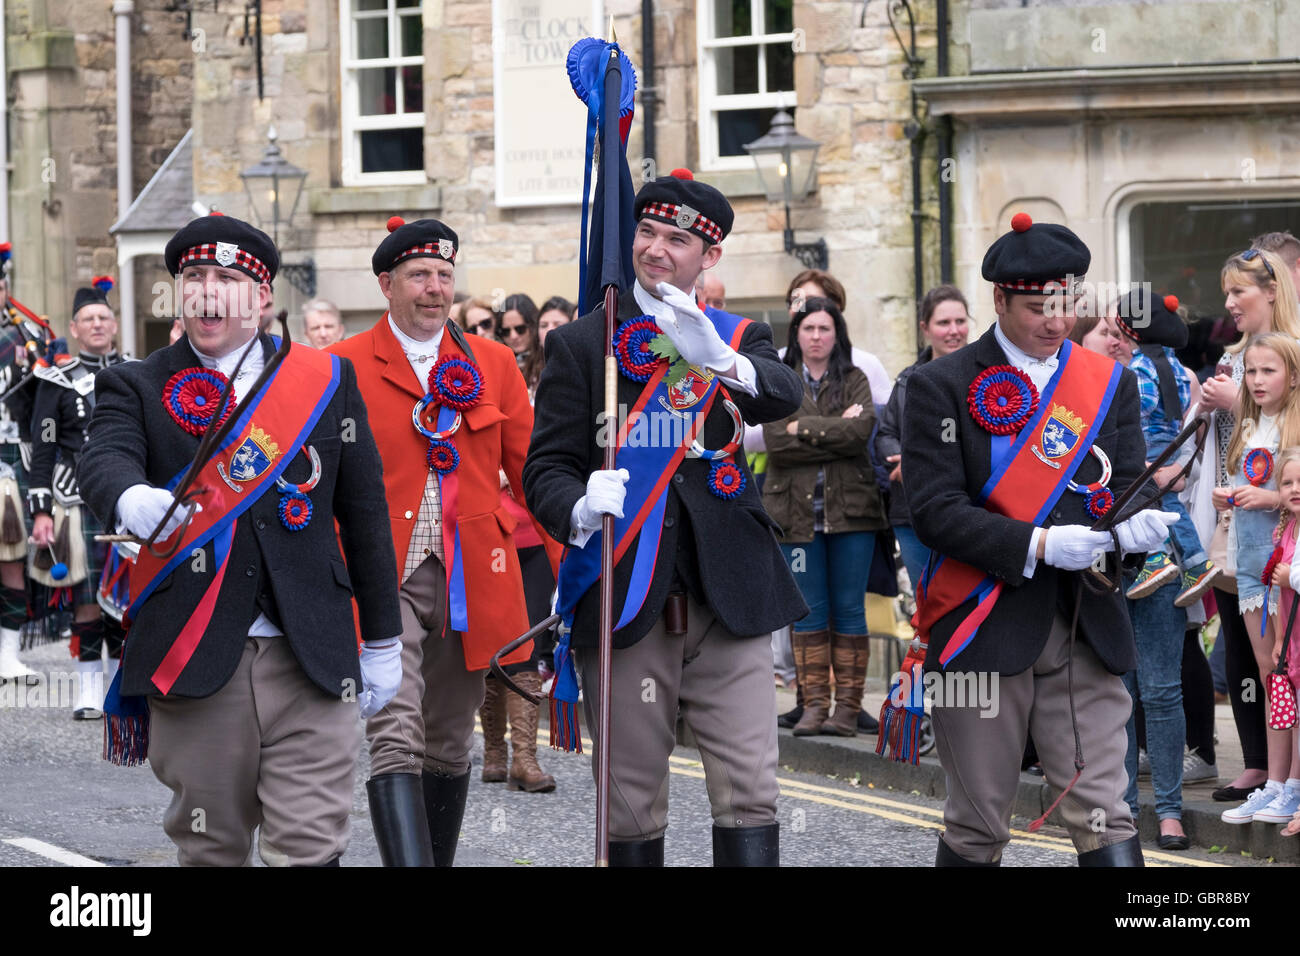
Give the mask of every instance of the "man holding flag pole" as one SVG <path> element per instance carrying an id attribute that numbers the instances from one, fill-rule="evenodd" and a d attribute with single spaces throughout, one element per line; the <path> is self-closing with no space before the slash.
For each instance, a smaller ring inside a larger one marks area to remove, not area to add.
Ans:
<path id="1" fill-rule="evenodd" d="M 580 669 L 589 723 L 595 723 L 599 861 L 617 865 L 663 865 L 669 766 L 679 708 L 702 753 L 714 822 L 714 858 L 717 865 L 777 865 L 775 700 L 771 691 L 769 633 L 808 612 L 784 560 L 739 448 L 744 420 L 755 424 L 785 417 L 797 408 L 803 392 L 796 373 L 779 361 L 768 326 L 697 304 L 694 292 L 700 274 L 717 263 L 734 214 L 723 194 L 681 170 L 649 182 L 631 199 L 623 136 L 631 115 L 632 69 L 613 44 L 591 39 L 577 43 L 569 55 L 570 79 L 591 110 L 587 157 L 597 134 L 602 134 L 590 256 L 602 265 L 584 286 L 583 316 L 546 337 L 547 364 L 536 394 L 534 431 L 523 476 L 528 506 L 550 535 L 570 545 L 559 573 L 557 610 L 563 620 L 552 714 L 552 742 L 572 750 L 580 740 L 572 714 Z M 604 846 L 600 802 L 608 801 L 608 847 Z M 592 310 L 594 290 L 604 291 L 606 303 Z M 736 555 L 745 558 L 744 576 L 736 574 Z M 602 640 L 612 641 L 612 653 L 598 654 Z"/>

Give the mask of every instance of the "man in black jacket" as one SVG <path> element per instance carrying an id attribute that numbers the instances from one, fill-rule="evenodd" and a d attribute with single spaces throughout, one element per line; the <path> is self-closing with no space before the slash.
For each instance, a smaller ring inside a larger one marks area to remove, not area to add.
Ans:
<path id="1" fill-rule="evenodd" d="M 983 276 L 993 284 L 997 323 L 974 344 L 917 368 L 909 380 L 902 444 L 902 475 L 917 536 L 935 552 L 918 610 L 921 638 L 929 637 L 925 669 L 946 671 L 933 711 L 937 747 L 949 781 L 937 865 L 996 865 L 1010 836 L 1009 823 L 1027 731 L 1032 733 L 1048 782 L 1064 796 L 1059 805 L 1083 866 L 1142 865 L 1140 844 L 1124 798 L 1125 725 L 1132 705 L 1120 677 L 1137 663 L 1133 635 L 1122 593 L 1095 594 L 1081 587 L 1078 574 L 1115 547 L 1111 536 L 1090 527 L 1144 469 L 1136 381 L 1131 373 L 1064 340 L 1074 322 L 1072 280 L 1083 276 L 1090 262 L 1090 251 L 1069 229 L 1019 215 L 983 259 Z M 1123 552 L 1139 554 L 1163 541 L 1171 515 L 1144 510 L 1116 527 Z M 972 685 L 985 687 L 979 703 L 955 691 Z M 1071 620 L 1077 609 L 1077 640 L 1071 640 Z"/>
<path id="2" fill-rule="evenodd" d="M 168 546 L 184 535 L 174 558 L 149 564 L 147 549 L 133 570 L 131 624 L 120 676 L 123 694 L 149 697 L 151 721 L 148 755 L 153 771 L 175 794 L 163 822 L 183 865 L 241 865 L 251 854 L 253 828 L 260 826 L 259 852 L 270 865 L 333 865 L 347 846 L 355 764 L 360 742 L 357 701 L 365 717 L 391 699 L 400 679 L 399 617 L 395 568 L 380 461 L 350 362 L 297 345 L 287 356 L 200 477 L 202 509 L 183 532 L 175 515 L 159 537 Z M 188 467 L 207 423 L 218 413 L 219 389 L 248 349 L 233 388 L 242 400 L 273 352 L 274 341 L 256 328 L 279 260 L 267 235 L 231 217 L 209 215 L 182 228 L 166 246 L 166 264 L 181 283 L 186 336 L 143 361 L 106 369 L 96 380 L 97 402 L 77 474 L 82 496 L 103 522 L 145 539 L 162 521 L 175 479 Z M 355 592 L 363 644 L 359 661 L 351 600 Z"/>
<path id="3" fill-rule="evenodd" d="M 784 561 L 742 455 L 701 459 L 672 454 L 690 442 L 678 425 L 695 420 L 716 377 L 738 412 L 729 416 L 721 391 L 713 396 L 698 445 L 706 454 L 739 444 L 738 417 L 755 424 L 782 418 L 797 409 L 803 393 L 797 374 L 779 361 L 768 326 L 697 306 L 694 291 L 700 272 L 716 264 L 734 216 L 723 194 L 679 170 L 644 185 L 635 200 L 634 287 L 619 298 L 620 360 L 618 400 L 626 413 L 647 392 L 646 410 L 620 443 L 619 469 L 604 471 L 602 442 L 613 438 L 614 424 L 602 425 L 605 318 L 603 307 L 549 333 L 524 484 L 529 508 L 549 534 L 572 548 L 561 567 L 560 603 L 566 605 L 566 576 L 582 558 L 598 554 L 601 514 L 634 517 L 647 502 L 661 501 L 616 560 L 611 700 L 612 718 L 610 818 L 610 865 L 662 865 L 668 789 L 668 766 L 679 708 L 703 755 L 714 819 L 714 859 L 719 864 L 775 864 L 778 860 L 775 707 L 769 634 L 808 612 Z M 589 727 L 598 708 L 597 667 L 599 591 L 587 576 L 572 597 L 572 640 L 582 675 Z M 674 357 L 675 385 L 653 391 L 668 362 L 656 362 L 654 349 Z M 646 479 L 662 481 L 662 496 L 627 491 Z M 666 454 L 655 463 L 653 455 L 632 461 L 648 443 Z"/>

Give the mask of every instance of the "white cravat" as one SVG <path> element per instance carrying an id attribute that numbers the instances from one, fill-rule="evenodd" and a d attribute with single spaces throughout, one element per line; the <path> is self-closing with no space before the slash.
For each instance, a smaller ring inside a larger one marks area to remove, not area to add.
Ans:
<path id="1" fill-rule="evenodd" d="M 1037 390 L 1041 393 L 1057 369 L 1059 351 L 1046 359 L 1041 359 L 1030 356 L 1010 341 L 1001 328 L 999 323 L 994 325 L 995 337 L 1006 355 L 1010 364 L 1029 375 Z"/>
<path id="2" fill-rule="evenodd" d="M 416 340 L 402 331 L 390 315 L 387 316 L 390 328 L 404 352 L 422 390 L 427 392 L 429 373 L 436 362 L 445 328 L 445 323 L 431 339 L 423 341 Z"/>
<path id="3" fill-rule="evenodd" d="M 249 349 L 248 355 L 240 369 L 233 389 L 236 402 L 242 399 L 253 382 L 264 368 L 265 362 L 264 353 L 258 336 L 254 336 L 250 350 L 249 343 L 243 343 L 226 355 L 219 357 L 209 356 L 190 345 L 201 363 L 205 368 L 218 370 L 229 379 L 245 349 Z"/>

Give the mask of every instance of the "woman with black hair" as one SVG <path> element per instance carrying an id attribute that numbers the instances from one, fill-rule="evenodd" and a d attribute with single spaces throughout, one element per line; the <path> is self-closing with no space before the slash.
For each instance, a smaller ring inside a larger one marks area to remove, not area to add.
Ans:
<path id="1" fill-rule="evenodd" d="M 546 336 L 550 330 L 573 321 L 576 313 L 576 304 L 560 296 L 552 296 L 543 303 L 539 310 L 538 329 L 538 336 L 539 346 L 544 347 Z"/>
<path id="2" fill-rule="evenodd" d="M 792 641 L 804 712 L 792 731 L 797 735 L 855 736 L 869 653 L 864 600 L 876 532 L 887 528 L 887 518 L 866 448 L 875 421 L 869 380 L 851 361 L 852 347 L 841 310 L 830 299 L 809 298 L 792 317 L 784 362 L 802 374 L 805 398 L 795 415 L 762 426 L 769 457 L 762 503 L 783 530 L 782 548 L 811 613 L 793 626 Z M 832 669 L 835 677 L 835 711 L 830 715 Z"/>
<path id="3" fill-rule="evenodd" d="M 538 331 L 539 310 L 533 300 L 526 294 L 518 293 L 506 297 L 500 310 L 498 326 L 504 343 L 512 348 L 531 397 L 534 392 L 544 364 Z"/>

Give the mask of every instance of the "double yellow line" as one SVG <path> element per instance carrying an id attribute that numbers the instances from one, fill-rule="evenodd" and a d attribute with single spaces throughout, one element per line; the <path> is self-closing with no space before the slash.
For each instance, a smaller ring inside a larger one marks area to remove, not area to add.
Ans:
<path id="1" fill-rule="evenodd" d="M 943 831 L 942 813 L 940 809 L 881 796 L 876 794 L 814 784 L 778 775 L 777 781 L 782 795 L 788 798 L 869 815 L 894 822 L 936 831 Z M 1067 838 L 1011 829 L 1012 843 L 1073 855 L 1077 852 L 1072 842 Z M 1144 848 L 1143 855 L 1148 866 L 1176 866 L 1221 867 L 1227 865 Z M 670 772 L 686 777 L 704 779 L 703 765 L 697 760 L 671 754 L 669 758 Z M 591 753 L 593 746 L 591 739 L 582 737 L 584 756 Z M 538 732 L 538 742 L 544 746 L 549 745 L 549 735 Z"/>

